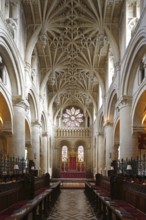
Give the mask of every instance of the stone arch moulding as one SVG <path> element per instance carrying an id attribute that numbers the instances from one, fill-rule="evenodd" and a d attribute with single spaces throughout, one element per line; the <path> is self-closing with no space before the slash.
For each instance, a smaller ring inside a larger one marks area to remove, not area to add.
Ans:
<path id="1" fill-rule="evenodd" d="M 114 37 L 111 32 L 107 26 L 105 26 L 105 30 L 109 40 L 111 46 L 113 51 L 114 57 L 114 59 L 115 63 L 119 62 L 120 54 L 120 52 L 118 48 L 118 45 Z"/>
<path id="2" fill-rule="evenodd" d="M 103 135 L 104 131 L 104 125 L 103 127 L 104 123 L 104 116 L 102 111 L 99 115 L 98 129 L 98 133 L 102 133 Z"/>
<path id="3" fill-rule="evenodd" d="M 0 129 L 3 132 L 13 133 L 13 116 L 12 105 L 6 94 L 1 90 L 1 87 L 0 89 L 0 116 L 2 120 L 2 125 Z"/>
<path id="4" fill-rule="evenodd" d="M 87 147 L 88 141 L 82 140 L 78 140 L 74 142 L 74 145 L 77 150 L 78 146 L 82 145 L 84 148 L 85 150 Z"/>
<path id="5" fill-rule="evenodd" d="M 115 107 L 117 100 L 117 94 L 115 90 L 113 90 L 108 98 L 107 103 L 107 109 L 106 107 L 107 115 L 107 121 L 113 122 L 114 113 L 115 111 Z"/>
<path id="6" fill-rule="evenodd" d="M 54 117 L 55 121 L 58 114 L 61 109 L 63 110 L 68 106 L 72 106 L 68 103 L 64 105 L 60 105 L 62 106 L 56 111 L 58 112 L 55 112 Z M 56 93 L 52 98 L 49 104 L 49 111 L 52 112 L 53 106 L 53 104 L 57 95 Z M 89 93 L 89 96 L 92 101 L 93 106 L 95 110 L 96 113 L 97 109 L 97 107 L 94 99 Z M 89 110 L 88 109 L 87 107 L 87 111 L 90 118 L 90 121 L 92 121 L 92 118 Z M 77 104 L 77 106 L 82 106 L 79 104 Z M 79 91 L 83 93 L 85 92 L 83 91 Z M 81 107 L 80 107 L 81 109 L 83 108 Z M 61 94 L 61 91 L 60 92 Z M 88 96 L 88 93 L 87 94 Z"/>
<path id="7" fill-rule="evenodd" d="M 146 49 L 146 33 L 142 32 L 141 32 L 136 35 L 135 39 L 131 40 L 129 46 L 129 51 L 124 58 L 123 64 L 122 65 L 124 68 L 120 70 L 124 73 L 123 74 L 121 79 L 121 83 L 120 96 L 126 95 L 131 96 L 132 94 L 133 86 L 136 72 L 142 58 L 145 53 Z"/>
<path id="8" fill-rule="evenodd" d="M 12 91 L 12 95 L 15 96 L 22 95 L 23 98 L 25 90 L 25 88 L 24 90 L 23 75 L 23 70 L 22 65 L 19 61 L 18 54 L 15 50 L 15 49 L 12 44 L 9 43 L 9 40 L 5 39 L 4 40 L 1 36 L 0 41 L 0 54 L 3 60 L 3 61 L 6 66 L 10 79 Z M 5 37 L 6 39 L 6 36 Z"/>
<path id="9" fill-rule="evenodd" d="M 56 143 L 56 147 L 60 149 L 62 149 L 62 146 L 65 146 L 63 145 L 68 146 L 68 148 L 71 148 L 72 144 L 71 141 L 67 140 L 63 140 L 65 139 L 61 140 L 57 140 Z"/>
<path id="10" fill-rule="evenodd" d="M 47 130 L 47 119 L 44 111 L 43 113 L 42 111 L 41 118 L 42 132 L 46 132 Z"/>
<path id="11" fill-rule="evenodd" d="M 118 160 L 118 148 L 120 144 L 120 121 L 118 118 L 114 125 L 114 133 L 113 131 L 114 137 L 114 152 L 115 156 L 114 154 L 114 159 Z"/>
<path id="12" fill-rule="evenodd" d="M 31 121 L 35 121 L 39 119 L 39 112 L 38 114 L 39 111 L 37 97 L 36 99 L 35 92 L 32 90 L 30 90 L 28 94 L 28 100 L 30 107 L 31 117 Z"/>
<path id="13" fill-rule="evenodd" d="M 26 118 L 25 121 L 25 140 L 26 144 L 29 144 L 30 146 L 31 142 L 31 127 L 30 123 Z"/>
<path id="14" fill-rule="evenodd" d="M 142 120 L 143 114 L 146 108 L 146 86 L 144 86 L 139 92 L 135 98 L 134 102 L 133 100 L 132 113 L 132 124 L 133 132 L 144 132 L 144 127 L 142 125 Z"/>
<path id="15" fill-rule="evenodd" d="M 25 121 L 25 151 L 26 149 L 25 153 L 25 157 L 27 158 L 24 158 L 29 160 L 31 157 L 30 150 L 32 145 L 31 140 L 31 128 L 30 123 L 26 118 Z"/>

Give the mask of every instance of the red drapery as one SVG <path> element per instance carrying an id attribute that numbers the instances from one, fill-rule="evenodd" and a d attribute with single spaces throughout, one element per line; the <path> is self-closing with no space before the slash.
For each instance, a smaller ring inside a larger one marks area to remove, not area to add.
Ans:
<path id="1" fill-rule="evenodd" d="M 70 165 L 69 169 L 72 170 L 76 170 L 76 157 L 70 157 L 70 160 L 69 167 Z"/>

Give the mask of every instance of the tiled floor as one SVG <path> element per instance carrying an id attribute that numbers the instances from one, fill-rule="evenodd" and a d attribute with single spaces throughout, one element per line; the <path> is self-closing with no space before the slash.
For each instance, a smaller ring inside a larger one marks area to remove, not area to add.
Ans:
<path id="1" fill-rule="evenodd" d="M 63 189 L 62 191 L 61 189 L 61 194 L 60 194 L 58 199 L 54 207 L 51 212 L 49 217 L 48 220 L 97 220 L 97 219 L 90 205 L 89 201 L 88 201 L 83 189 Z"/>

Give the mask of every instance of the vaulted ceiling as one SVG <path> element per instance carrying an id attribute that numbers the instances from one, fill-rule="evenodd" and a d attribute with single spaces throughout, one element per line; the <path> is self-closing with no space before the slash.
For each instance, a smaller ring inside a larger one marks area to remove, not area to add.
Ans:
<path id="1" fill-rule="evenodd" d="M 40 30 L 34 51 L 38 55 L 39 61 L 41 82 L 47 85 L 49 99 L 53 98 L 54 103 L 62 105 L 71 105 L 78 104 L 83 107 L 87 104 L 93 103 L 93 101 L 97 102 L 99 83 L 104 89 L 105 83 L 105 78 L 107 70 L 107 57 L 110 50 L 114 54 L 113 44 L 114 44 L 118 55 L 119 41 L 119 24 L 121 15 L 121 11 L 124 0 L 22 0 L 26 22 L 26 26 L 28 34 L 28 42 L 38 28 Z"/>

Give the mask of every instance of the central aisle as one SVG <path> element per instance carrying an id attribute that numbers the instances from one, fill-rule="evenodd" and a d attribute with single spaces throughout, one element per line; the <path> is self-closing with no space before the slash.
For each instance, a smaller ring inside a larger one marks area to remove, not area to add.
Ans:
<path id="1" fill-rule="evenodd" d="M 88 200 L 87 199 L 86 195 L 84 194 L 84 190 L 80 189 L 63 189 L 65 190 L 61 190 L 61 194 L 60 194 L 56 203 L 49 216 L 48 220 L 97 220 L 97 219 Z"/>

